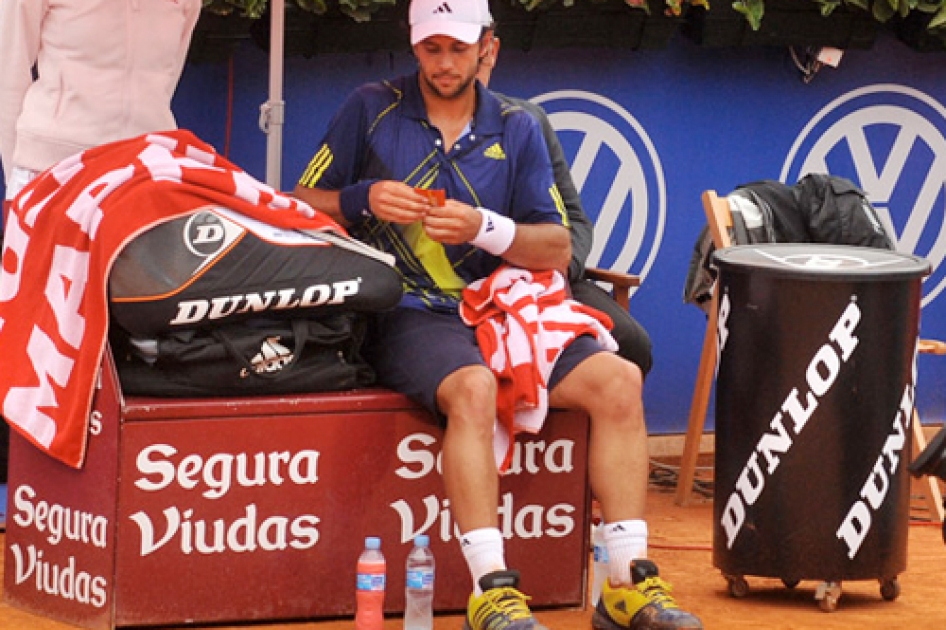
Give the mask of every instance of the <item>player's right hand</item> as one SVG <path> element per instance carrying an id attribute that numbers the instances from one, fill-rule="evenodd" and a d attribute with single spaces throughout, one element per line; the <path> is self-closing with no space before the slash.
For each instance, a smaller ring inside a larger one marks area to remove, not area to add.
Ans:
<path id="1" fill-rule="evenodd" d="M 414 188 L 401 182 L 390 180 L 381 180 L 370 186 L 369 193 L 369 204 L 371 212 L 379 219 L 397 224 L 410 224 L 424 219 L 431 207 L 428 199 L 416 192 Z"/>

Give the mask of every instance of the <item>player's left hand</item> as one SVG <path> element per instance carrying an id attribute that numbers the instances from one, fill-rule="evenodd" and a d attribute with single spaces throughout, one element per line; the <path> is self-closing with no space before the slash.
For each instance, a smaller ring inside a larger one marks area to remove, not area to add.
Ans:
<path id="1" fill-rule="evenodd" d="M 455 200 L 447 199 L 444 205 L 439 207 L 434 206 L 429 209 L 423 220 L 423 226 L 428 236 L 433 240 L 442 244 L 455 245 L 468 242 L 477 236 L 482 218 L 481 213 L 468 204 Z"/>

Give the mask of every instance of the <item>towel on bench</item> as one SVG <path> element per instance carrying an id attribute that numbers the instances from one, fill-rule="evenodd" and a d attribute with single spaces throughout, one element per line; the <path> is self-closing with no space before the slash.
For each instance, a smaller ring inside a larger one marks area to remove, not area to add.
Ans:
<path id="1" fill-rule="evenodd" d="M 326 230 L 346 234 L 332 219 L 252 178 L 190 132 L 179 130 L 145 135 L 97 147 L 65 159 L 39 176 L 15 198 L 6 224 L 0 280 L 0 410 L 9 423 L 35 445 L 69 466 L 81 468 L 85 455 L 92 398 L 106 340 L 108 322 L 107 279 L 112 262 L 125 244 L 148 228 L 203 207 L 221 206 L 264 222 L 288 229 Z"/>

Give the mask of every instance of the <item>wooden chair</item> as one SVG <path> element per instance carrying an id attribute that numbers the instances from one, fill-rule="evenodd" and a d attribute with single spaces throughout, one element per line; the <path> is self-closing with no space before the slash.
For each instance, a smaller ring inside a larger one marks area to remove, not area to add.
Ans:
<path id="1" fill-rule="evenodd" d="M 615 301 L 626 310 L 629 310 L 630 289 L 639 286 L 641 281 L 639 276 L 632 275 L 626 273 L 592 267 L 587 267 L 585 270 L 587 278 L 599 282 L 605 282 L 611 285 L 612 289 L 612 295 Z"/>
<path id="2" fill-rule="evenodd" d="M 710 303 L 707 324 L 690 410 L 687 431 L 676 490 L 675 500 L 678 505 L 687 505 L 690 501 L 702 434 L 715 374 L 717 343 L 717 295 L 714 290 Z M 733 245 L 728 231 L 732 226 L 732 217 L 727 199 L 718 197 L 715 191 L 709 190 L 702 194 L 703 205 L 714 246 L 718 248 L 725 248 Z"/>
<path id="3" fill-rule="evenodd" d="M 690 411 L 686 436 L 676 491 L 675 500 L 678 505 L 687 505 L 690 501 L 699 449 L 715 373 L 717 357 L 717 313 L 716 292 L 714 291 L 710 307 L 708 320 Z M 715 191 L 707 190 L 701 196 L 714 246 L 719 250 L 733 245 L 728 231 L 732 226 L 732 215 L 728 200 L 724 197 L 719 197 Z M 938 522 L 944 522 L 944 508 L 938 480 L 929 476 L 917 481 L 931 515 Z M 927 443 L 918 412 L 913 408 L 913 443 L 916 455 L 923 451 Z M 946 355 L 946 344 L 940 341 L 920 339 L 917 352 Z"/>

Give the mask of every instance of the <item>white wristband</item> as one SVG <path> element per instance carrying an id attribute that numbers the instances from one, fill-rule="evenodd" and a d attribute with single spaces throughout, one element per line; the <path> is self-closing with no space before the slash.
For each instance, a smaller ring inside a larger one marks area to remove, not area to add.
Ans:
<path id="1" fill-rule="evenodd" d="M 469 243 L 495 256 L 502 256 L 512 244 L 516 234 L 516 224 L 512 219 L 482 207 L 475 208 L 482 214 L 481 226 L 475 238 Z"/>

